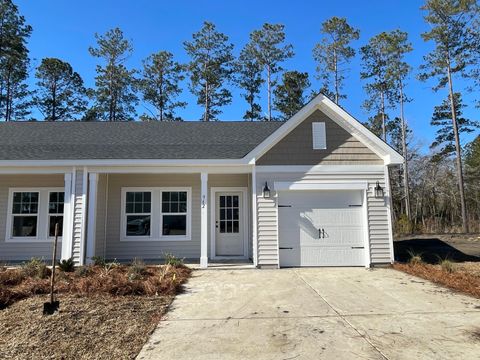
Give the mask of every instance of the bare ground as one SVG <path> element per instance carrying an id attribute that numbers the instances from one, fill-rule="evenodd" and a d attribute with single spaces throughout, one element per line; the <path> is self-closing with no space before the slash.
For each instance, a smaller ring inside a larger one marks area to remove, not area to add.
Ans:
<path id="1" fill-rule="evenodd" d="M 0 312 L 0 358 L 11 359 L 133 359 L 138 353 L 162 316 L 167 310 L 174 296 L 127 296 L 115 297 L 108 295 L 87 296 L 69 295 L 60 296 L 60 310 L 52 316 L 42 316 L 43 304 L 48 299 L 45 295 L 32 297 L 18 302 Z"/>

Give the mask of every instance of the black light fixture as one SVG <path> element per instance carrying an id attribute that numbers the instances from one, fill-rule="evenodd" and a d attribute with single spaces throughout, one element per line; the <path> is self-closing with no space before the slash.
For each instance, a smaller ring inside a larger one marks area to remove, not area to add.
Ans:
<path id="1" fill-rule="evenodd" d="M 383 198 L 384 196 L 384 190 L 380 185 L 378 181 L 377 181 L 374 189 L 375 197 L 378 198 Z"/>
<path id="2" fill-rule="evenodd" d="M 270 198 L 270 190 L 266 181 L 263 189 L 263 196 L 266 200 L 266 198 Z"/>

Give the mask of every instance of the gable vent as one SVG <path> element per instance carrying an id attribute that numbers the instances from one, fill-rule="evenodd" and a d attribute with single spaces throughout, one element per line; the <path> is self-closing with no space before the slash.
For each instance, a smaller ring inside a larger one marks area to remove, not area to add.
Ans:
<path id="1" fill-rule="evenodd" d="M 326 135 L 325 122 L 313 122 L 312 125 L 313 145 L 313 149 L 325 149 L 327 148 L 326 143 Z"/>

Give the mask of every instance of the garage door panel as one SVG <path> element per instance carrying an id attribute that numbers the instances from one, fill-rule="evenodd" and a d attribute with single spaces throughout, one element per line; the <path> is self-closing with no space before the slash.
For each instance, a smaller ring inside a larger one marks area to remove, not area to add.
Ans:
<path id="1" fill-rule="evenodd" d="M 364 212 L 362 207 L 362 193 L 358 191 L 287 191 L 279 193 L 279 224 L 280 266 L 360 266 L 365 265 L 364 232 Z"/>

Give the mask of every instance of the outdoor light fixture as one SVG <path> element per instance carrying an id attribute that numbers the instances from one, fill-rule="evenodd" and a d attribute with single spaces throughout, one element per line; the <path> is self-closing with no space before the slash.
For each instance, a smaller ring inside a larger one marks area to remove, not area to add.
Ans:
<path id="1" fill-rule="evenodd" d="M 378 181 L 377 181 L 374 189 L 375 197 L 378 198 L 383 198 L 384 196 L 384 190 L 380 185 Z"/>
<path id="2" fill-rule="evenodd" d="M 270 198 L 270 190 L 267 183 L 266 181 L 263 189 L 263 197 L 266 198 Z"/>

